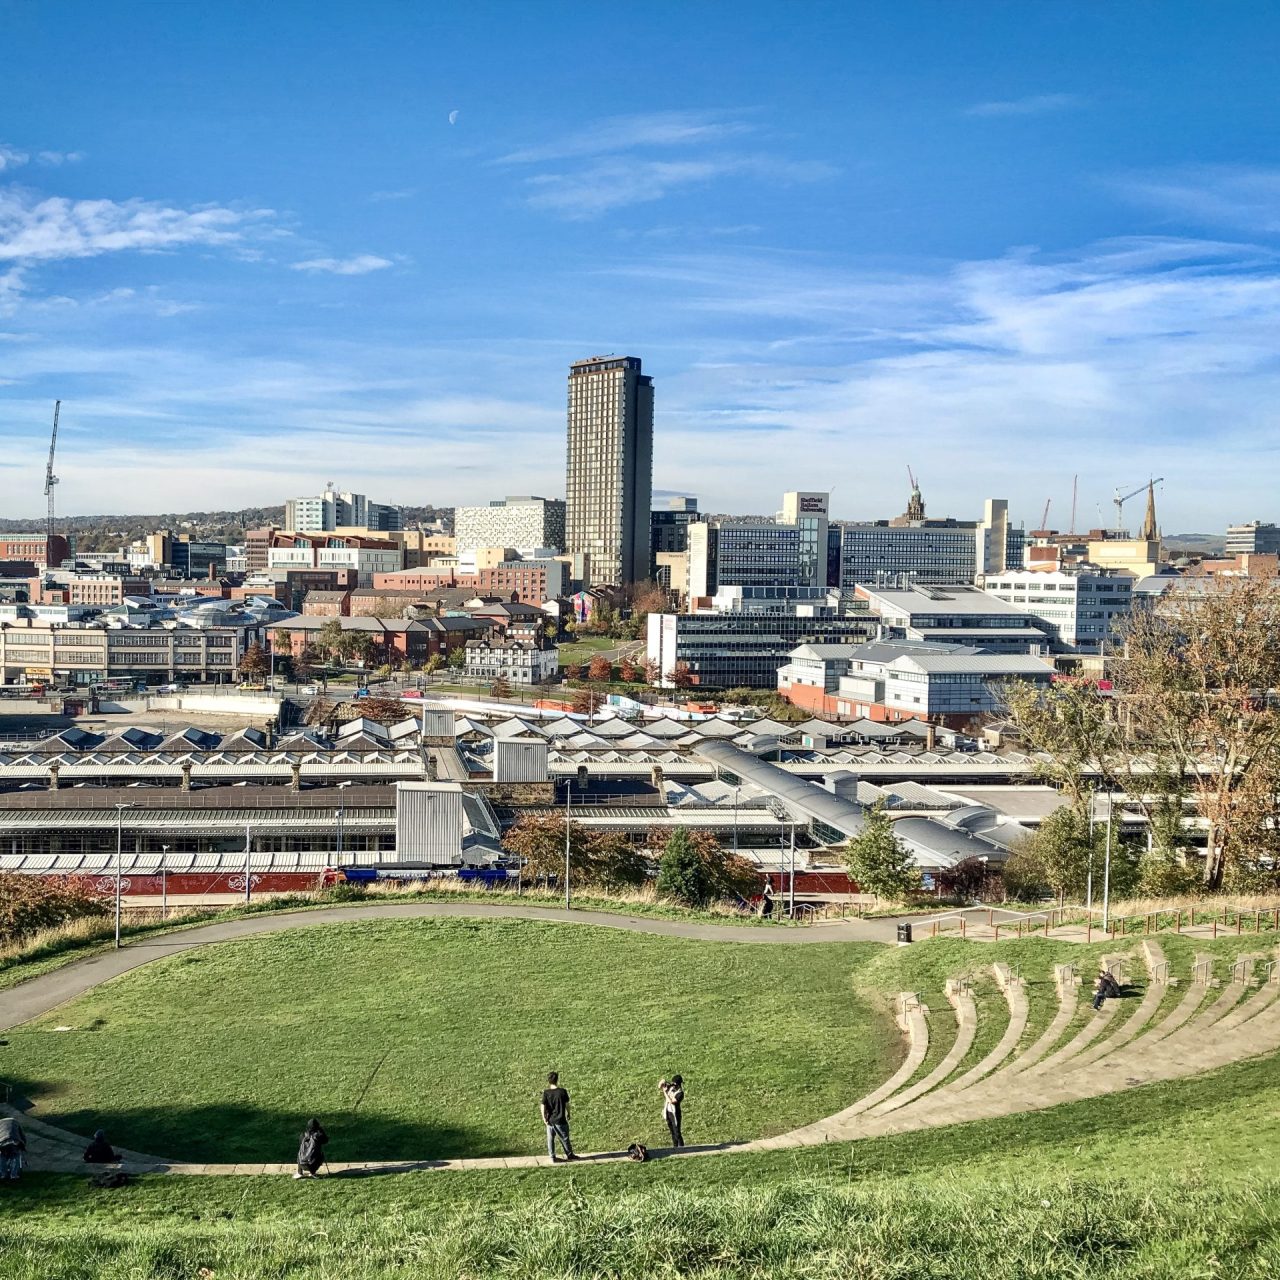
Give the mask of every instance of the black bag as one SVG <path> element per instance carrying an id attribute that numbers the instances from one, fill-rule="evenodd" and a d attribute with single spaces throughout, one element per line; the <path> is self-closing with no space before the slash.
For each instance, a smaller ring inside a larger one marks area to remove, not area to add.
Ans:
<path id="1" fill-rule="evenodd" d="M 636 1162 L 647 1162 L 649 1158 L 647 1147 L 643 1144 L 638 1142 L 634 1142 L 627 1148 L 627 1155 L 628 1159 Z"/>

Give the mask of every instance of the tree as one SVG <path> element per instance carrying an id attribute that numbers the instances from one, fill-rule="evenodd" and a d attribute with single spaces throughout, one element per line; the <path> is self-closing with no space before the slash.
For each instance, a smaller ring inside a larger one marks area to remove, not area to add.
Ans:
<path id="1" fill-rule="evenodd" d="M 305 645 L 293 661 L 293 668 L 294 678 L 299 682 L 310 680 L 314 674 L 315 666 L 318 655 L 314 647 L 310 645 Z"/>
<path id="2" fill-rule="evenodd" d="M 1068 897 L 1084 899 L 1091 865 L 1101 877 L 1105 853 L 1105 831 L 1099 827 L 1090 835 L 1088 816 L 1068 803 L 1061 806 L 1045 817 L 1038 828 L 1023 839 L 1011 853 L 1004 867 L 1005 888 L 1012 897 L 1028 900 L 1049 892 L 1061 902 Z"/>
<path id="3" fill-rule="evenodd" d="M 549 643 L 554 644 L 557 640 L 559 636 L 559 624 L 555 621 L 547 621 L 543 627 L 543 635 Z"/>
<path id="4" fill-rule="evenodd" d="M 639 887 L 645 883 L 649 876 L 650 864 L 624 832 L 604 831 L 593 835 L 590 842 L 589 857 L 591 865 L 589 874 L 591 881 L 608 891 Z"/>
<path id="5" fill-rule="evenodd" d="M 51 928 L 80 918 L 106 916 L 106 907 L 93 891 L 92 882 L 72 877 L 46 880 L 36 876 L 14 872 L 2 872 L 0 876 L 0 944 L 12 944 L 39 930 Z"/>
<path id="6" fill-rule="evenodd" d="M 672 672 L 671 683 L 676 689 L 689 689 L 694 683 L 694 678 L 686 662 L 677 662 Z"/>
<path id="7" fill-rule="evenodd" d="M 268 660 L 261 644 L 255 640 L 244 654 L 239 665 L 239 673 L 242 681 L 255 683 L 263 679 L 268 669 Z"/>
<path id="8" fill-rule="evenodd" d="M 438 651 L 431 654 L 424 663 L 422 669 L 429 683 L 434 675 L 445 663 L 445 657 Z"/>
<path id="9" fill-rule="evenodd" d="M 317 649 L 332 659 L 339 659 L 345 656 L 345 633 L 338 618 L 333 618 L 323 626 L 316 635 L 315 644 Z"/>
<path id="10" fill-rule="evenodd" d="M 512 688 L 510 683 L 504 676 L 499 676 L 492 683 L 490 689 L 490 696 L 495 699 L 500 700 L 506 700 L 511 698 L 512 694 Z"/>
<path id="11" fill-rule="evenodd" d="M 348 644 L 349 655 L 355 658 L 363 665 L 367 665 L 379 647 L 378 643 L 370 633 L 365 631 L 345 632 L 345 637 Z"/>
<path id="12" fill-rule="evenodd" d="M 1060 788 L 1069 798 L 1074 811 L 1086 815 L 1092 776 L 1105 775 L 1114 755 L 1115 731 L 1109 700 L 1092 680 L 1056 681 L 1046 688 L 1024 680 L 1009 680 L 1000 689 L 1000 700 L 1006 713 L 1016 726 L 1032 758 L 1033 769 L 1040 775 Z"/>
<path id="13" fill-rule="evenodd" d="M 633 589 L 631 609 L 633 618 L 642 619 L 650 613 L 664 613 L 670 606 L 670 600 L 667 592 L 656 582 L 650 579 L 635 585 Z"/>
<path id="14" fill-rule="evenodd" d="M 573 709 L 576 713 L 591 716 L 599 708 L 603 701 L 602 695 L 597 692 L 585 687 L 574 689 L 573 698 Z"/>
<path id="15" fill-rule="evenodd" d="M 523 861 L 527 874 L 534 878 L 559 878 L 563 875 L 565 860 L 565 819 L 561 814 L 539 815 L 530 814 L 521 817 L 508 831 L 502 840 L 503 848 Z M 569 826 L 571 875 L 585 883 L 591 870 L 593 859 L 590 833 L 580 824 L 571 822 Z"/>
<path id="16" fill-rule="evenodd" d="M 1124 637 L 1124 655 L 1116 671 L 1122 762 L 1133 798 L 1148 796 L 1153 774 L 1189 799 L 1208 832 L 1202 878 L 1208 889 L 1255 887 L 1273 877 L 1280 830 L 1275 822 L 1280 791 L 1280 709 L 1275 692 L 1280 686 L 1280 593 L 1264 578 L 1215 579 L 1202 591 L 1172 589 L 1150 606 L 1135 607 Z"/>
<path id="17" fill-rule="evenodd" d="M 573 679 L 579 679 L 582 674 L 582 668 L 581 664 L 575 663 L 571 663 L 564 666 L 564 671 L 566 678 Z"/>
<path id="18" fill-rule="evenodd" d="M 644 682 L 652 686 L 656 686 L 661 678 L 661 671 L 658 662 L 652 659 L 646 659 L 643 668 L 643 678 Z"/>
<path id="19" fill-rule="evenodd" d="M 624 657 L 621 661 L 618 674 L 621 681 L 627 683 L 632 683 L 636 682 L 638 673 L 634 663 L 628 658 Z"/>
<path id="20" fill-rule="evenodd" d="M 588 678 L 597 682 L 609 681 L 614 671 L 610 660 L 602 655 L 598 655 L 590 661 L 587 672 Z"/>
<path id="21" fill-rule="evenodd" d="M 458 645 L 448 653 L 447 664 L 451 670 L 462 670 L 466 665 L 466 654 L 465 645 Z"/>
<path id="22" fill-rule="evenodd" d="M 730 897 L 747 897 L 759 887 L 759 876 L 754 866 L 747 860 L 723 848 L 711 832 L 694 831 L 678 826 L 673 828 L 653 828 L 649 834 L 649 844 L 660 856 L 657 890 L 660 896 L 692 906 L 703 906 L 712 901 Z"/>
<path id="23" fill-rule="evenodd" d="M 850 876 L 863 892 L 871 892 L 882 898 L 897 902 L 903 901 L 919 887 L 920 877 L 911 855 L 895 833 L 884 802 L 880 800 L 867 812 L 863 829 L 849 840 L 844 852 L 844 859 Z"/>
<path id="24" fill-rule="evenodd" d="M 366 615 L 379 619 L 398 619 L 404 617 L 405 602 L 404 598 L 393 596 L 382 596 L 376 599 Z"/>

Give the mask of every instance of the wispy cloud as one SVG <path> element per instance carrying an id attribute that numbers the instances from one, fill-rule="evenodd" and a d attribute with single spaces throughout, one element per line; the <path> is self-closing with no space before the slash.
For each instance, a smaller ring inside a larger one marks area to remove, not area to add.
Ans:
<path id="1" fill-rule="evenodd" d="M 499 163 L 521 164 L 538 163 L 649 148 L 714 144 L 752 132 L 755 127 L 745 121 L 729 119 L 722 113 L 703 111 L 669 111 L 610 117 L 545 144 L 522 148 L 501 157 Z"/>
<path id="2" fill-rule="evenodd" d="M 30 193 L 5 188 L 0 191 L 0 261 L 31 262 L 92 257 L 120 251 L 159 251 L 189 245 L 235 245 L 254 227 L 274 218 L 271 210 L 240 210 L 213 205 L 189 209 L 174 208 L 146 200 L 72 200 L 56 197 L 42 199 Z"/>
<path id="3" fill-rule="evenodd" d="M 1085 105 L 1085 99 L 1078 95 L 1067 93 L 1052 93 L 1028 96 L 1016 99 L 990 101 L 974 104 L 965 109 L 965 114 L 974 117 L 1008 117 L 1037 115 L 1077 108 Z"/>
<path id="4" fill-rule="evenodd" d="M 40 150 L 34 156 L 36 163 L 48 167 L 56 167 L 66 164 L 77 163 L 85 159 L 85 153 L 77 151 L 66 152 L 51 150 Z M 29 163 L 33 159 L 29 153 L 7 144 L 0 143 L 0 172 L 21 167 Z"/>
<path id="5" fill-rule="evenodd" d="M 616 208 L 660 200 L 682 188 L 703 185 L 731 176 L 749 176 L 781 183 L 816 181 L 832 174 L 827 165 L 794 163 L 765 156 L 721 156 L 684 160 L 647 160 L 605 161 L 572 173 L 548 173 L 530 177 L 527 203 L 533 208 L 545 210 L 576 220 L 592 218 Z"/>
<path id="6" fill-rule="evenodd" d="M 1280 231 L 1280 169 L 1243 166 L 1202 166 L 1138 173 L 1117 181 L 1116 186 L 1129 198 L 1201 224 L 1239 228 L 1273 234 Z"/>
<path id="7" fill-rule="evenodd" d="M 48 150 L 43 150 L 37 153 L 36 159 L 42 166 L 57 167 L 67 164 L 80 163 L 85 157 L 85 153 L 77 151 L 63 152 Z"/>
<path id="8" fill-rule="evenodd" d="M 361 254 L 344 259 L 328 257 L 315 258 L 291 264 L 293 270 L 315 273 L 326 273 L 345 276 L 358 276 L 387 268 L 393 265 L 393 260 L 371 254 Z"/>
<path id="9" fill-rule="evenodd" d="M 0 143 L 0 172 L 20 167 L 28 163 L 30 158 L 28 154 L 4 143 Z"/>
<path id="10" fill-rule="evenodd" d="M 379 203 L 397 201 L 412 198 L 416 193 L 416 189 L 401 189 L 399 190 L 381 190 L 372 192 L 368 197 L 370 203 Z"/>

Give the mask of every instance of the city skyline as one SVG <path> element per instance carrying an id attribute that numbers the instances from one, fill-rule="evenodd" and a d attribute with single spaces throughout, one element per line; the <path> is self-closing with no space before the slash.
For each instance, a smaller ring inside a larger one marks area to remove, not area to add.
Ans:
<path id="1" fill-rule="evenodd" d="M 389 502 L 464 505 L 529 491 L 564 496 L 564 365 L 594 352 L 635 352 L 661 388 L 655 427 L 654 493 L 696 493 L 704 511 L 771 512 L 780 489 L 832 489 L 832 514 L 858 520 L 895 515 L 912 465 L 933 513 L 972 517 L 988 493 L 1008 494 L 1014 523 L 1066 525 L 1073 475 L 1079 474 L 1078 526 L 1110 522 L 1112 494 L 1159 474 L 1165 531 L 1214 532 L 1246 519 L 1272 520 L 1280 279 L 1269 45 L 1280 15 L 1250 5 L 1203 23 L 1189 4 L 1163 6 L 1158 26 L 1127 12 L 1054 5 L 987 15 L 979 31 L 951 5 L 810 6 L 779 43 L 770 6 L 740 6 L 731 27 L 689 24 L 674 5 L 646 9 L 646 31 L 667 56 L 647 62 L 565 8 L 540 11 L 537 27 L 495 21 L 503 5 L 456 15 L 327 13 L 312 25 L 293 4 L 219 20 L 182 7 L 131 11 L 128 22 L 75 2 L 53 19 L 36 8 L 0 7 L 10 57 L 0 95 L 0 515 L 38 519 L 53 399 L 62 398 L 58 509 L 70 513 L 243 508 L 321 489 L 331 473 Z M 563 85 L 565 57 L 581 72 Z"/>

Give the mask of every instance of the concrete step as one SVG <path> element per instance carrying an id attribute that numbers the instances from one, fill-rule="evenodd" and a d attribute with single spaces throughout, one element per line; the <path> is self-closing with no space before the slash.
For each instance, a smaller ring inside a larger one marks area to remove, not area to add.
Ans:
<path id="1" fill-rule="evenodd" d="M 947 1054 L 927 1076 L 902 1092 L 891 1096 L 868 1110 L 869 1116 L 886 1114 L 905 1105 L 946 1081 L 955 1071 L 968 1053 L 976 1034 L 977 1022 L 977 1009 L 971 993 L 964 987 L 948 991 L 948 998 L 952 1001 L 957 1021 L 957 1031 L 955 1039 Z"/>

